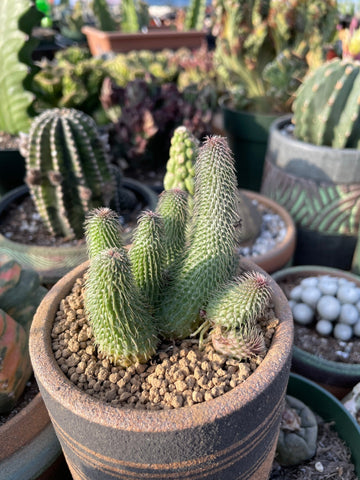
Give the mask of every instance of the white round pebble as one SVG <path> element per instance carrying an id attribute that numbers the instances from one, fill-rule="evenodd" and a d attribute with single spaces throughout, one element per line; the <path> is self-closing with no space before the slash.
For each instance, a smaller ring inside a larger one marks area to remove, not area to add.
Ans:
<path id="1" fill-rule="evenodd" d="M 294 319 L 294 320 L 303 325 L 306 325 L 311 323 L 313 319 L 314 315 L 314 311 L 311 307 L 304 303 L 298 303 L 293 307 L 292 311 Z"/>
<path id="2" fill-rule="evenodd" d="M 327 320 L 322 319 L 318 321 L 315 328 L 319 334 L 326 336 L 330 335 L 333 329 L 333 323 Z"/>
<path id="3" fill-rule="evenodd" d="M 334 328 L 334 337 L 340 340 L 347 341 L 352 337 L 353 333 L 352 327 L 343 323 L 337 323 Z"/>
<path id="4" fill-rule="evenodd" d="M 354 287 L 349 286 L 345 285 L 341 285 L 343 286 L 340 286 L 337 292 L 337 297 L 341 303 L 347 303 L 352 304 L 356 303 L 359 299 L 359 294 L 358 290 Z"/>
<path id="5" fill-rule="evenodd" d="M 343 277 L 339 278 L 338 283 L 339 281 L 339 285 L 342 285 L 353 286 L 354 288 L 355 284 L 354 282 L 349 280 L 345 278 L 341 278 Z"/>
<path id="6" fill-rule="evenodd" d="M 336 294 L 338 289 L 338 285 L 336 281 L 331 280 L 327 279 L 323 279 L 325 280 L 320 280 L 318 284 L 318 287 L 323 294 L 326 295 L 334 295 Z"/>
<path id="7" fill-rule="evenodd" d="M 359 337 L 360 337 L 360 320 L 354 325 L 353 330 L 354 334 Z"/>
<path id="8" fill-rule="evenodd" d="M 341 307 L 339 318 L 339 321 L 345 324 L 353 326 L 358 320 L 359 318 L 359 313 L 356 307 L 353 305 L 349 303 L 344 303 Z"/>
<path id="9" fill-rule="evenodd" d="M 302 279 L 300 283 L 301 286 L 306 287 L 312 286 L 317 286 L 318 282 L 318 277 L 307 277 L 303 279 Z"/>
<path id="10" fill-rule="evenodd" d="M 316 287 L 308 286 L 303 289 L 301 295 L 301 300 L 305 303 L 315 308 L 317 303 L 319 300 L 321 296 L 321 291 Z"/>
<path id="11" fill-rule="evenodd" d="M 290 295 L 290 299 L 297 301 L 299 301 L 301 298 L 302 292 L 303 290 L 301 286 L 300 285 L 295 287 L 290 291 L 289 297 Z"/>
<path id="12" fill-rule="evenodd" d="M 321 318 L 332 321 L 336 320 L 340 313 L 341 306 L 340 301 L 336 298 L 332 296 L 328 295 L 323 295 L 325 296 L 321 297 L 317 304 L 317 310 Z"/>

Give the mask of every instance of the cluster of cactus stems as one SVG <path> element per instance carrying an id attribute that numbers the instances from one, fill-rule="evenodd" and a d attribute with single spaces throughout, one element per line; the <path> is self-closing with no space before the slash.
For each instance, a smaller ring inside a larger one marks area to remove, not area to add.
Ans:
<path id="1" fill-rule="evenodd" d="M 68 238 L 83 238 L 83 222 L 88 211 L 100 206 L 108 205 L 113 195 L 114 189 L 114 180 L 103 141 L 100 137 L 95 123 L 91 117 L 79 111 L 72 109 L 48 109 L 34 119 L 29 134 L 25 139 L 21 150 L 26 159 L 26 168 L 27 172 L 26 181 L 39 214 L 48 229 L 52 234 Z"/>
<path id="2" fill-rule="evenodd" d="M 335 148 L 360 148 L 360 134 L 358 126 L 360 115 L 359 106 L 360 62 L 350 59 L 334 59 L 325 63 L 316 69 L 310 72 L 297 92 L 293 107 L 293 122 L 295 126 L 294 135 L 299 139 L 317 145 L 326 145 Z"/>
<path id="3" fill-rule="evenodd" d="M 132 247 L 128 253 L 122 246 L 119 232 L 110 209 L 97 209 L 89 214 L 86 223 L 86 237 L 90 259 L 89 271 L 85 287 L 85 306 L 93 331 L 98 350 L 117 363 L 126 366 L 137 361 L 142 362 L 152 358 L 160 339 L 183 339 L 195 334 L 197 329 L 208 330 L 208 339 L 214 338 L 214 346 L 219 345 L 221 350 L 241 360 L 264 352 L 264 340 L 257 319 L 271 299 L 271 289 L 265 276 L 255 272 L 236 276 L 239 259 L 235 252 L 238 218 L 235 210 L 236 202 L 236 178 L 232 154 L 225 138 L 219 136 L 207 137 L 199 150 L 195 166 L 195 187 L 193 211 L 191 217 L 187 212 L 187 193 L 177 188 L 162 192 L 156 211 L 146 211 L 140 216 Z M 224 345 L 233 338 L 230 349 L 224 351 Z"/>

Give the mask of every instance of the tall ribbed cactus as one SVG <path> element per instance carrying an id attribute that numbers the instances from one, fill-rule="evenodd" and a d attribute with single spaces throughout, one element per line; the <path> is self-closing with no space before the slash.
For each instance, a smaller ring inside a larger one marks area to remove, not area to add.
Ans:
<path id="1" fill-rule="evenodd" d="M 196 165 L 194 205 L 194 212 L 191 224 L 191 243 L 188 248 L 184 261 L 169 288 L 165 293 L 159 311 L 159 321 L 165 335 L 177 338 L 183 338 L 189 335 L 198 321 L 198 315 L 200 310 L 217 287 L 230 278 L 234 271 L 235 263 L 235 228 L 237 217 L 235 209 L 236 181 L 233 158 L 225 138 L 217 136 L 207 138 L 200 150 Z"/>
<path id="2" fill-rule="evenodd" d="M 131 270 L 131 265 L 126 252 L 118 249 L 110 249 L 102 252 L 91 260 L 86 285 L 85 305 L 87 309 L 98 349 L 115 363 L 125 366 L 138 362 L 145 362 L 154 354 L 158 341 L 153 320 L 149 311 L 147 303 L 136 283 Z"/>
<path id="3" fill-rule="evenodd" d="M 26 157 L 26 165 L 27 173 L 26 180 L 39 214 L 48 229 L 52 234 L 71 238 L 83 238 L 83 223 L 86 213 L 93 208 L 108 205 L 113 193 L 113 177 L 109 169 L 109 163 L 103 143 L 98 133 L 95 122 L 87 115 L 74 109 L 47 109 L 33 121 L 26 143 L 23 150 Z"/>
<path id="4" fill-rule="evenodd" d="M 360 132 L 358 127 L 360 116 L 359 92 L 360 86 L 360 62 L 349 59 L 342 60 L 336 59 L 327 62 L 311 72 L 306 78 L 297 92 L 293 107 L 293 121 L 295 125 L 294 135 L 299 139 L 317 145 L 327 145 L 336 148 L 360 148 Z"/>
<path id="5" fill-rule="evenodd" d="M 115 212 L 108 208 L 104 208 L 94 209 L 87 215 L 85 223 L 85 233 L 88 255 L 90 259 L 95 257 L 104 250 L 112 248 L 121 248 L 123 245 L 123 239 L 121 235 L 121 226 L 119 221 L 119 217 Z"/>
<path id="6" fill-rule="evenodd" d="M 192 195 L 194 195 L 194 184 L 195 168 L 194 166 L 199 145 L 198 141 L 185 126 L 178 126 L 175 130 L 171 140 L 171 144 L 169 152 L 169 158 L 166 165 L 166 173 L 163 181 L 165 190 L 177 188 L 187 191 Z"/>
<path id="7" fill-rule="evenodd" d="M 190 0 L 186 13 L 184 25 L 186 30 L 194 29 L 198 30 L 202 30 L 204 26 L 205 15 L 206 9 L 206 0 Z"/>

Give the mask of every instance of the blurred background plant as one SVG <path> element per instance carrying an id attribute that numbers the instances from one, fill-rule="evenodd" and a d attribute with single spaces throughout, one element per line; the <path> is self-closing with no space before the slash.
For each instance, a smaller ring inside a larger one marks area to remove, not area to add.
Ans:
<path id="1" fill-rule="evenodd" d="M 217 39 L 215 53 L 215 65 L 225 90 L 231 93 L 234 106 L 238 109 L 246 109 L 264 113 L 285 112 L 290 111 L 293 95 L 307 71 L 323 61 L 323 45 L 331 41 L 335 35 L 338 16 L 336 0 L 294 0 L 283 2 L 276 0 L 260 0 L 252 2 L 245 0 L 213 0 L 216 24 L 214 28 Z"/>

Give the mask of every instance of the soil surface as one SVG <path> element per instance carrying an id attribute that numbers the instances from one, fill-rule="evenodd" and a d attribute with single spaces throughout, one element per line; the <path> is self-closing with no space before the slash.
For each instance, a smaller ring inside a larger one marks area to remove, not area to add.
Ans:
<path id="1" fill-rule="evenodd" d="M 19 137 L 17 136 L 11 135 L 8 133 L 4 132 L 0 132 L 0 149 L 4 150 L 9 149 L 18 149 L 19 147 Z"/>
<path id="2" fill-rule="evenodd" d="M 83 279 L 78 279 L 69 295 L 62 301 L 54 323 L 52 334 L 54 355 L 61 369 L 77 387 L 92 395 L 102 399 L 114 406 L 154 410 L 174 408 L 191 405 L 212 399 L 230 390 L 240 384 L 257 368 L 263 358 L 258 356 L 249 361 L 241 362 L 216 353 L 211 344 L 207 343 L 203 349 L 199 349 L 198 339 L 194 338 L 172 343 L 164 343 L 159 347 L 157 355 L 146 364 L 139 364 L 126 368 L 114 366 L 97 352 L 91 328 L 84 311 L 83 294 Z M 274 315 L 273 309 L 269 308 L 259 322 L 263 330 L 268 349 L 278 321 Z"/>
<path id="3" fill-rule="evenodd" d="M 325 423 L 321 418 L 317 416 L 318 424 L 318 433 L 317 450 L 315 456 L 311 459 L 297 466 L 285 467 L 280 466 L 275 459 L 271 475 L 269 480 L 324 480 L 328 479 L 337 480 L 357 480 L 354 467 L 351 461 L 351 453 L 349 449 L 339 437 L 333 428 L 331 423 Z"/>
<path id="4" fill-rule="evenodd" d="M 360 363 L 360 338 L 354 337 L 348 342 L 339 340 L 332 336 L 325 337 L 320 335 L 315 329 L 315 321 L 311 325 L 305 326 L 294 323 L 294 344 L 301 349 L 325 359 L 337 362 L 357 364 Z M 300 275 L 295 278 L 285 280 L 278 283 L 289 299 L 289 293 L 305 276 Z"/>
<path id="5" fill-rule="evenodd" d="M 7 414 L 0 414 L 0 426 L 2 425 L 15 416 L 21 410 L 26 407 L 31 400 L 36 396 L 39 391 L 38 386 L 33 375 L 27 383 L 23 393 L 20 397 L 18 401 L 12 411 Z"/>

